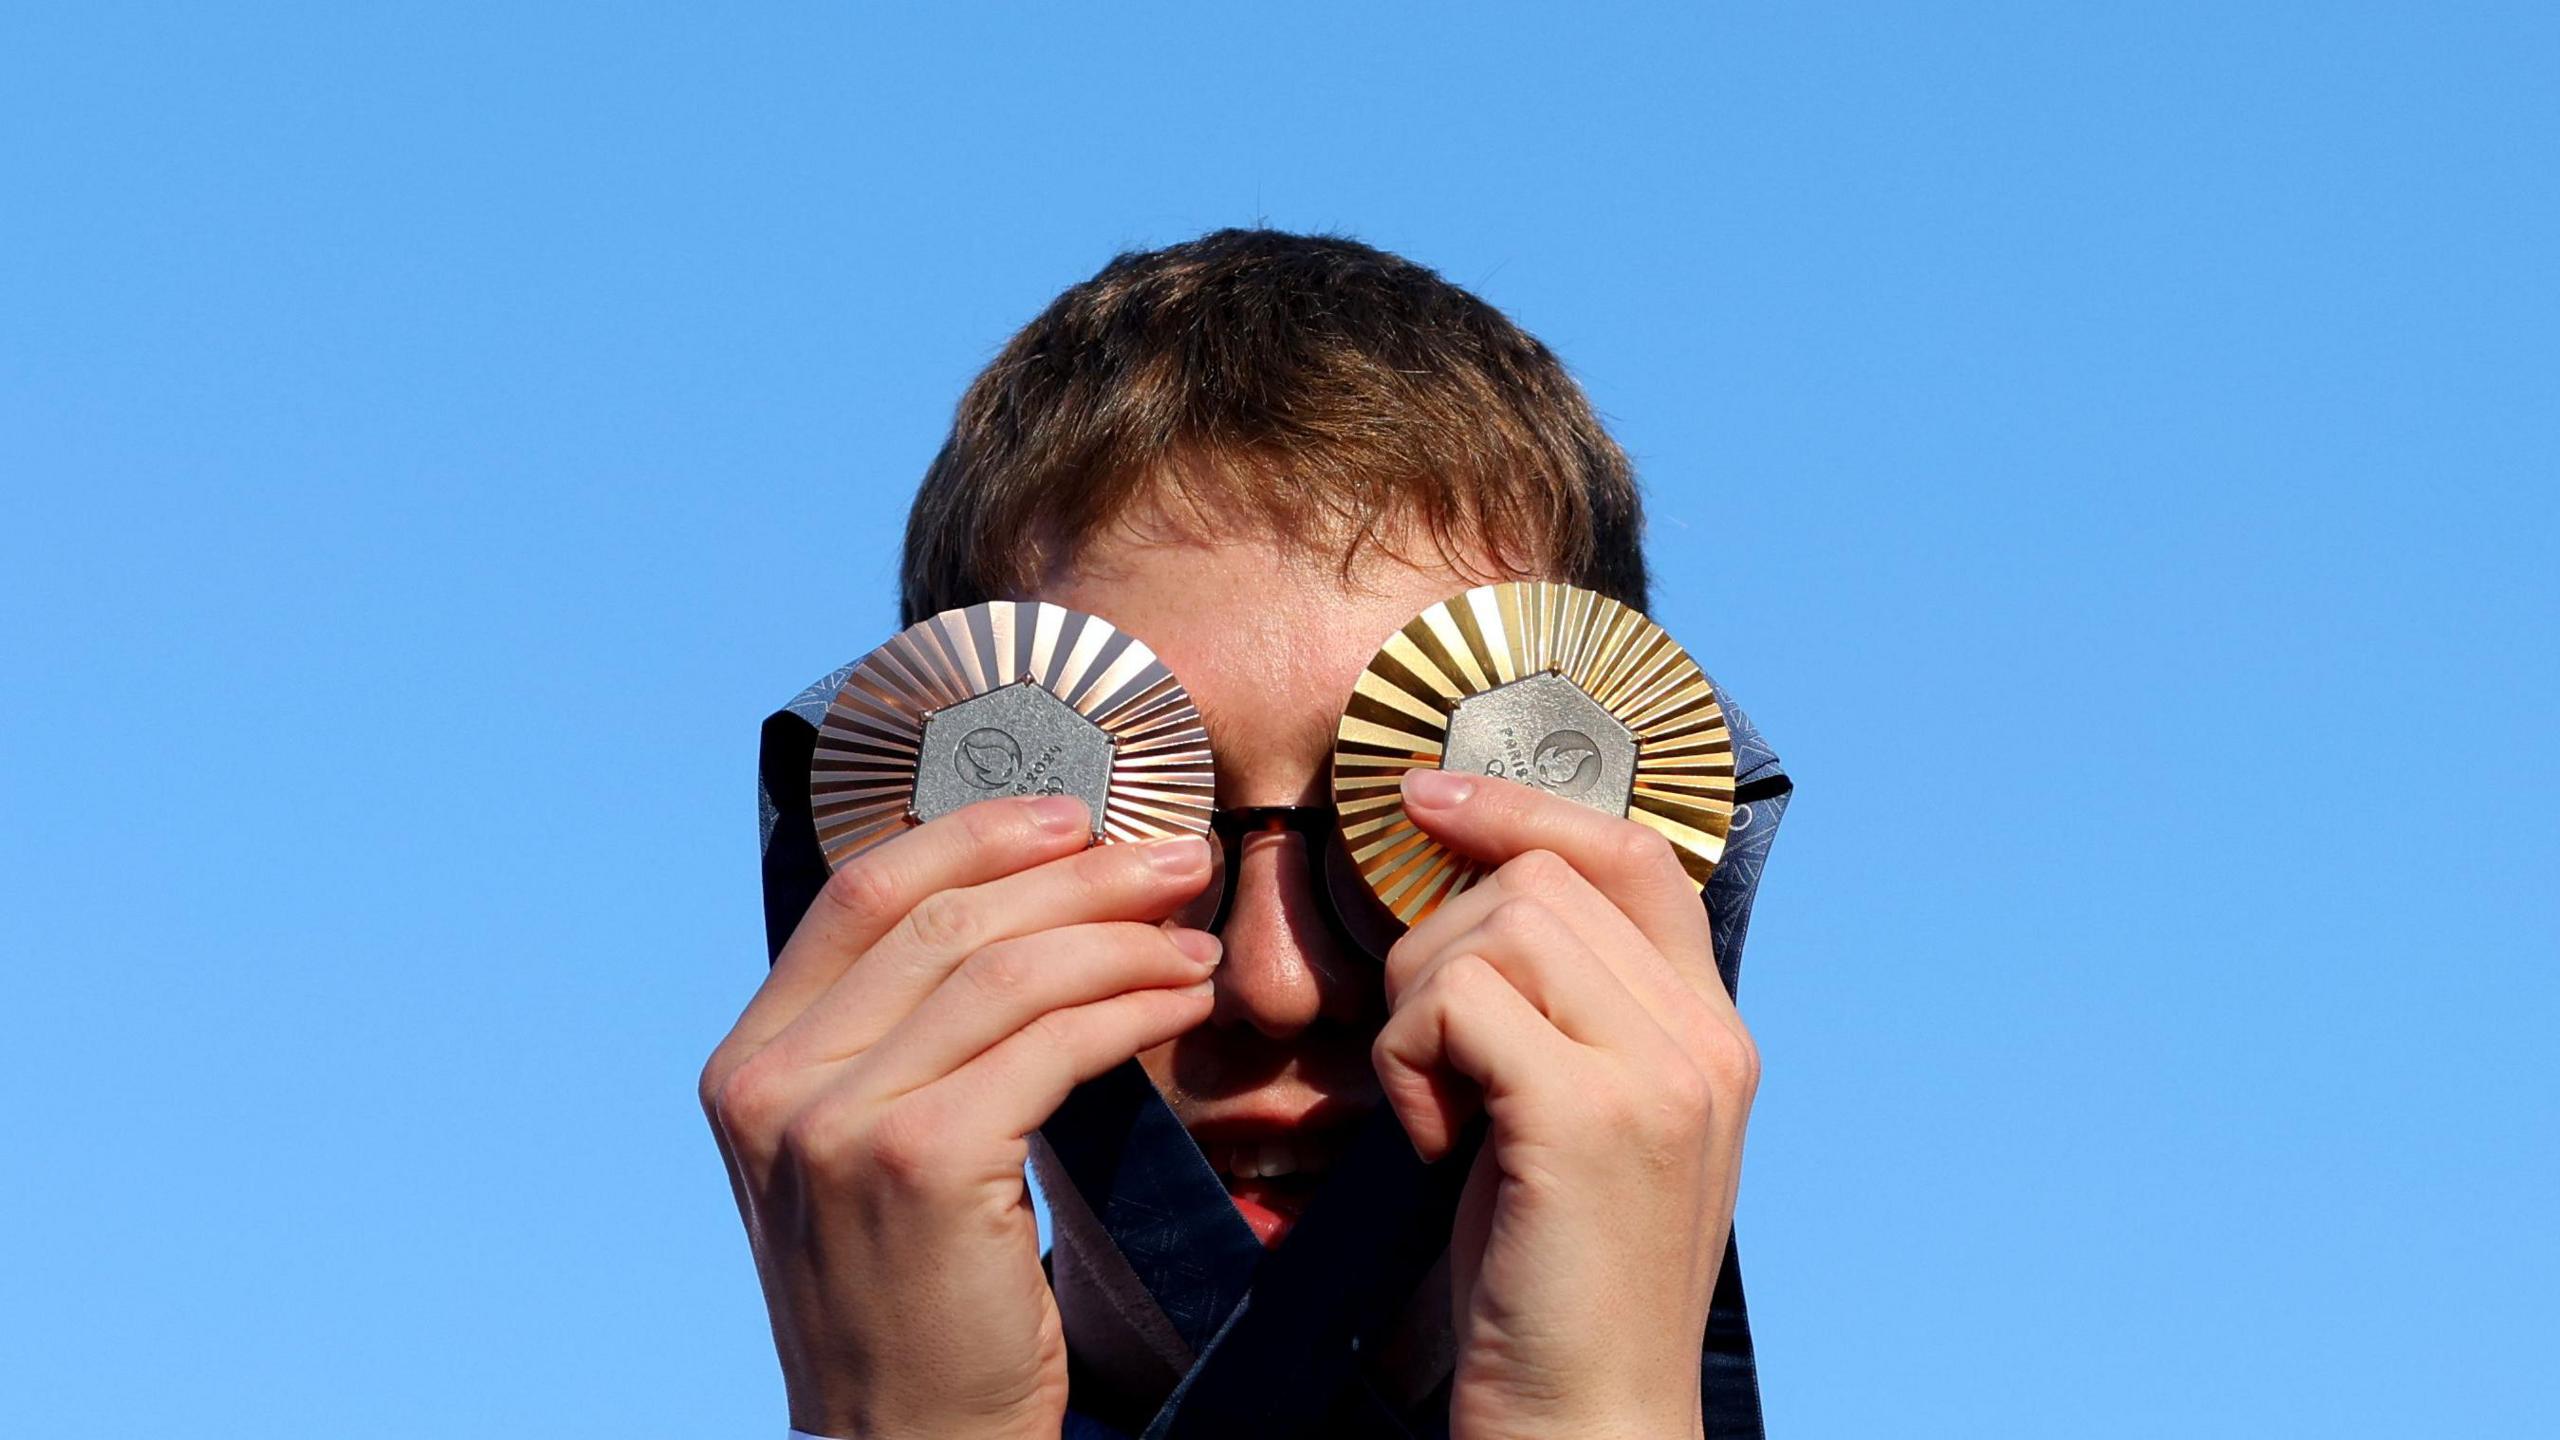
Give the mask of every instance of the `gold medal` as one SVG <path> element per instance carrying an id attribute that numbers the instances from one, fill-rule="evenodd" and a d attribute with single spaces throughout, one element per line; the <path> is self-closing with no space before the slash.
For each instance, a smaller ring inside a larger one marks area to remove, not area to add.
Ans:
<path id="1" fill-rule="evenodd" d="M 1362 673 L 1338 726 L 1333 758 L 1333 791 L 1348 855 L 1369 889 L 1408 926 L 1475 882 L 1488 867 L 1450 851 L 1413 824 L 1403 808 L 1399 786 L 1403 772 L 1420 765 L 1510 779 L 1643 824 L 1670 839 L 1692 881 L 1702 888 L 1722 854 L 1733 815 L 1734 759 L 1730 733 L 1712 684 L 1688 654 L 1644 614 L 1595 592 L 1558 583 L 1518 582 L 1480 587 L 1431 607 L 1390 637 Z"/>
<path id="2" fill-rule="evenodd" d="M 822 850 L 831 867 L 910 827 L 976 800 L 1005 795 L 1071 794 L 1087 801 L 1098 840 L 1128 841 L 1207 832 L 1215 791 L 1208 737 L 1188 693 L 1147 645 L 1098 617 L 1043 602 L 999 601 L 946 611 L 909 627 L 860 661 L 831 701 L 818 732 L 810 776 L 812 814 Z"/>

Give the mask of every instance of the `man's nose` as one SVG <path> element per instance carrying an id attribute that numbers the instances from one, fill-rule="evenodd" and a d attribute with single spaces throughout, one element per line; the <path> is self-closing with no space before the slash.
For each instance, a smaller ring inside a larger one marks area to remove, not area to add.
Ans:
<path id="1" fill-rule="evenodd" d="M 1321 913 L 1306 841 L 1295 835 L 1266 833 L 1245 836 L 1229 914 L 1219 933 L 1226 949 L 1215 978 L 1215 1002 L 1210 1022 L 1219 1025 L 1249 1024 L 1273 1039 L 1291 1039 L 1321 1018 L 1345 1025 L 1374 1025 L 1384 1019 L 1383 991 L 1375 963 L 1343 952 Z"/>

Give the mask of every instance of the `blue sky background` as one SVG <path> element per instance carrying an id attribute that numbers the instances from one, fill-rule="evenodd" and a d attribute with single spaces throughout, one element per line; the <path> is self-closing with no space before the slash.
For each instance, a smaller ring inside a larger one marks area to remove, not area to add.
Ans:
<path id="1" fill-rule="evenodd" d="M 1115 252 L 1238 222 L 1341 229 L 1423 260 L 1510 310 L 1572 362 L 1649 480 L 1661 614 L 1760 719 L 1802 785 L 1764 889 L 1743 998 L 1767 1059 L 1739 1223 L 1778 1436 L 2534 1435 L 2560 1428 L 2560 1062 L 2554 479 L 2560 477 L 2560 10 L 2544 4 L 1570 7 L 1184 6 L 888 18 L 851 6 L 495 5 L 17 6 L 0 24 L 0 852 L 0 1429 L 12 1434 L 695 1436 L 779 1434 L 780 1393 L 741 1231 L 689 1087 L 761 969 L 750 751 L 763 713 L 888 633 L 896 522 L 962 386 L 1016 324 Z"/>

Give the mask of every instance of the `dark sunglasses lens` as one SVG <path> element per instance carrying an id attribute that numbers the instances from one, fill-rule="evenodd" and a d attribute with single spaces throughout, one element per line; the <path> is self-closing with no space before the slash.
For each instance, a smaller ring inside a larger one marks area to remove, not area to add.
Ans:
<path id="1" fill-rule="evenodd" d="M 1208 881 L 1199 894 L 1175 909 L 1170 917 L 1173 923 L 1189 928 L 1207 930 L 1224 919 L 1222 912 L 1231 878 L 1226 861 L 1225 847 L 1213 833 L 1209 838 L 1211 871 Z"/>
<path id="2" fill-rule="evenodd" d="M 1381 961 L 1407 927 L 1373 894 L 1339 832 L 1331 829 L 1309 841 L 1318 854 L 1325 899 L 1346 937 L 1371 959 Z"/>

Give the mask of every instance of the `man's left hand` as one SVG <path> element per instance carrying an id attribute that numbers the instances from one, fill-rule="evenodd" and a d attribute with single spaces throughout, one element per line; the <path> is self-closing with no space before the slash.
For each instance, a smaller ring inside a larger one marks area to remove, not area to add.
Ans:
<path id="1" fill-rule="evenodd" d="M 1454 1437 L 1700 1435 L 1700 1346 L 1733 1212 L 1745 1125 L 1758 1080 L 1757 1050 L 1716 973 L 1706 911 L 1669 842 L 1648 828 L 1507 780 L 1419 768 L 1406 775 L 1404 801 L 1414 823 L 1450 847 L 1496 868 L 1408 932 L 1389 952 L 1385 981 L 1391 1013 L 1372 1050 L 1383 1091 L 1424 1159 L 1439 1159 L 1480 1106 L 1492 1132 L 1465 1182 L 1449 1257 L 1458 1352 L 1451 1420 Z"/>

